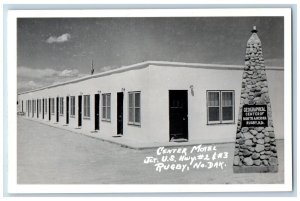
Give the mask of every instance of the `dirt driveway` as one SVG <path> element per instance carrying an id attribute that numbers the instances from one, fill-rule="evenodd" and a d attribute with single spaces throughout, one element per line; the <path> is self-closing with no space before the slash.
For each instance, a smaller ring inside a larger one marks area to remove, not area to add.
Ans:
<path id="1" fill-rule="evenodd" d="M 283 141 L 278 141 L 277 143 L 279 162 L 279 173 L 268 173 L 234 174 L 232 169 L 233 151 L 233 143 L 215 145 L 219 152 L 228 152 L 228 157 L 225 161 L 227 165 L 222 168 L 210 168 L 190 169 L 189 171 L 171 170 L 158 172 L 153 164 L 144 164 L 145 157 L 150 156 L 156 156 L 157 149 L 136 150 L 122 147 L 118 145 L 106 142 L 68 131 L 52 127 L 33 121 L 18 117 L 17 168 L 18 183 L 21 184 L 189 184 L 200 184 L 251 183 L 284 183 L 283 158 Z"/>

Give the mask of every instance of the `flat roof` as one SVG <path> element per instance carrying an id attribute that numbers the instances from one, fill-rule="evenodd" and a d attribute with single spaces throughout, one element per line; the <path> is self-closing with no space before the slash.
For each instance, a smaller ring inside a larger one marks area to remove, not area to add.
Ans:
<path id="1" fill-rule="evenodd" d="M 87 76 L 64 82 L 55 84 L 40 88 L 18 93 L 18 95 L 29 93 L 42 90 L 56 87 L 73 83 L 75 83 L 86 80 L 105 76 L 109 75 L 123 72 L 131 70 L 143 68 L 147 67 L 151 65 L 158 66 L 182 67 L 196 68 L 211 69 L 225 70 L 223 69 L 231 70 L 240 70 L 244 68 L 244 65 L 234 65 L 216 64 L 194 63 L 173 62 L 167 61 L 145 61 L 143 62 L 127 66 L 122 66 L 116 69 L 98 73 L 93 75 L 87 75 Z M 279 67 L 269 66 L 271 67 L 266 67 L 267 70 L 279 70 L 283 71 L 284 69 L 283 67 Z"/>

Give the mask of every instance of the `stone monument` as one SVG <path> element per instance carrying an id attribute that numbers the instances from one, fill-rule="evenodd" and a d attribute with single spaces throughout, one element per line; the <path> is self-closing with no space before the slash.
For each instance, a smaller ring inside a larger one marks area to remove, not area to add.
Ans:
<path id="1" fill-rule="evenodd" d="M 235 145 L 233 167 L 233 172 L 238 173 L 273 172 L 278 172 L 278 163 L 276 143 L 272 118 L 271 104 L 269 95 L 267 78 L 262 51 L 262 45 L 257 33 L 256 26 L 253 26 L 252 34 L 247 43 L 244 71 L 243 70 L 240 104 Z"/>

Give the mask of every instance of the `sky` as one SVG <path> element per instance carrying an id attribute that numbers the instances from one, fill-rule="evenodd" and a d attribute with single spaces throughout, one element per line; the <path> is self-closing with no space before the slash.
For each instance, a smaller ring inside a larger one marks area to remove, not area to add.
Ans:
<path id="1" fill-rule="evenodd" d="M 92 59 L 94 65 L 95 73 L 103 72 L 108 70 L 149 60 L 183 62 L 192 63 L 229 64 L 243 65 L 247 41 L 251 35 L 251 28 L 255 25 L 262 43 L 263 53 L 266 66 L 283 66 L 284 60 L 284 26 L 283 17 L 193 17 L 185 18 L 181 17 L 165 18 L 154 18 L 19 18 L 17 24 L 17 66 L 18 92 L 21 92 L 81 77 L 90 74 Z"/>

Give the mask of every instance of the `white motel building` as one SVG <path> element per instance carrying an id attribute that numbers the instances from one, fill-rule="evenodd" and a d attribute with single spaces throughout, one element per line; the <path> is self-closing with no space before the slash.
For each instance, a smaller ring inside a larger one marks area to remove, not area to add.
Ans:
<path id="1" fill-rule="evenodd" d="M 119 136 L 124 139 L 131 140 L 137 143 L 145 142 L 166 144 L 176 142 L 196 142 L 201 143 L 216 142 L 231 142 L 235 141 L 240 100 L 243 66 L 233 65 L 203 64 L 154 61 L 148 61 L 69 81 L 18 94 L 18 111 L 23 113 L 23 117 L 59 127 L 63 126 L 69 129 L 80 129 L 81 132 L 107 138 Z M 283 139 L 284 133 L 284 71 L 282 67 L 266 67 L 267 77 L 276 139 Z"/>

